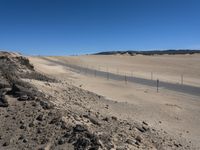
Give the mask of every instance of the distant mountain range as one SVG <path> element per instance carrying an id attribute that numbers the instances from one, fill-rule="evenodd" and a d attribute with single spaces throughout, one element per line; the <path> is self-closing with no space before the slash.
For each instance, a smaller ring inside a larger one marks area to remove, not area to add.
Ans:
<path id="1" fill-rule="evenodd" d="M 144 55 L 162 55 L 167 54 L 171 55 L 180 54 L 193 54 L 200 53 L 200 50 L 182 49 L 184 50 L 181 49 L 177 50 L 173 50 L 169 49 L 171 50 L 157 50 L 141 51 L 130 50 L 124 51 L 108 51 L 96 53 L 93 55 L 118 55 L 116 54 L 122 55 L 127 54 L 132 56 L 135 55 L 139 54 Z"/>

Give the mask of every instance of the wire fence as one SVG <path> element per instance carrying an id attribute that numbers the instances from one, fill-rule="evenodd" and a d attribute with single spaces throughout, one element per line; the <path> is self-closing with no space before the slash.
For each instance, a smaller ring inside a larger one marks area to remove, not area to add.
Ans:
<path id="1" fill-rule="evenodd" d="M 185 84 L 184 79 L 185 79 L 183 74 L 180 75 L 178 80 L 175 82 L 168 82 L 162 79 L 157 77 L 153 72 L 148 73 L 148 76 L 142 76 L 138 75 L 133 71 L 128 72 L 130 73 L 124 72 L 118 68 L 115 71 L 115 68 L 110 68 L 106 66 L 107 67 L 97 66 L 97 67 L 86 65 L 81 64 L 83 65 L 72 64 L 68 62 L 63 62 L 55 60 L 53 60 L 46 58 L 42 58 L 44 59 L 54 63 L 59 64 L 66 67 L 71 70 L 78 73 L 88 76 L 99 77 L 103 78 L 107 80 L 110 80 L 123 81 L 125 85 L 126 84 L 131 83 L 135 83 L 148 86 L 155 87 L 156 91 L 159 92 L 161 88 L 160 87 L 164 88 L 168 90 L 175 91 L 179 92 L 193 95 L 198 96 L 200 96 L 200 87 Z"/>
<path id="2" fill-rule="evenodd" d="M 116 67 L 116 71 L 112 71 L 114 70 L 107 67 L 100 66 L 96 67 L 87 65 L 81 65 L 81 66 L 77 65 L 77 67 L 79 66 L 80 68 L 80 72 L 78 73 L 83 73 L 84 71 L 86 75 L 94 75 L 95 77 L 98 76 L 99 71 L 105 72 L 107 73 L 107 77 L 105 78 L 109 79 L 109 74 L 124 75 L 124 78 L 127 83 L 127 77 L 135 77 L 148 79 L 152 80 L 156 80 L 159 79 L 166 82 L 169 82 L 183 85 L 184 84 L 192 85 L 196 83 L 190 84 L 188 84 L 188 81 L 184 82 L 184 78 L 185 79 L 183 74 L 179 74 L 181 75 L 179 76 L 168 77 L 167 75 L 163 75 L 156 73 L 152 72 L 154 71 L 148 72 L 139 73 L 136 71 L 123 71 L 117 68 Z M 94 70 L 94 72 L 88 72 L 88 70 Z M 75 66 L 74 64 L 74 66 L 73 69 Z"/>
<path id="3" fill-rule="evenodd" d="M 161 87 L 166 89 L 180 92 L 185 93 L 191 94 L 193 95 L 200 96 L 200 87 L 192 86 L 193 85 L 188 85 L 184 83 L 184 75 L 182 74 L 180 75 L 178 80 L 176 82 L 172 82 L 166 81 L 156 77 L 154 73 L 152 72 L 149 73 L 149 77 L 146 76 L 146 78 L 135 74 L 133 71 L 130 71 L 129 73 L 121 71 L 118 69 L 116 69 L 116 72 L 111 72 L 111 69 L 107 67 L 103 67 L 105 68 L 99 66 L 97 67 L 90 66 L 86 65 L 88 66 L 81 65 L 83 66 L 74 65 L 72 68 L 76 70 L 83 70 L 78 72 L 80 73 L 84 73 L 85 75 L 89 75 L 91 76 L 105 78 L 105 79 L 110 80 L 123 81 L 125 85 L 126 84 L 131 83 L 136 83 L 153 87 L 155 87 L 157 93 L 158 92 L 159 92 L 161 88 Z"/>

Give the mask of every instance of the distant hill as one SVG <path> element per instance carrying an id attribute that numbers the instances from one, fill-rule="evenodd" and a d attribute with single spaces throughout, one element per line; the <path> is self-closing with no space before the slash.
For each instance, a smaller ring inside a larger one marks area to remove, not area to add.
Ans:
<path id="1" fill-rule="evenodd" d="M 167 54 L 171 55 L 180 54 L 193 54 L 200 53 L 200 50 L 192 50 L 186 49 L 188 50 L 183 49 L 185 50 L 158 50 L 142 51 L 136 51 L 132 50 L 124 51 L 113 51 L 101 52 L 93 54 L 95 55 L 117 55 L 117 54 L 121 55 L 128 54 L 132 56 L 135 55 L 139 54 L 144 55 L 162 55 Z"/>

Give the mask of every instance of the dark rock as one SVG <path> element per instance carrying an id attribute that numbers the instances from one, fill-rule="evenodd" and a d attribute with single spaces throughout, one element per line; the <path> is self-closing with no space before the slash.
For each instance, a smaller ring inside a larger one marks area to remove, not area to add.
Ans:
<path id="1" fill-rule="evenodd" d="M 77 139 L 77 138 L 73 136 L 69 138 L 68 143 L 74 143 Z"/>
<path id="2" fill-rule="evenodd" d="M 41 105 L 43 109 L 52 109 L 53 108 L 53 104 L 49 102 L 41 101 L 40 100 L 40 105 Z"/>
<path id="3" fill-rule="evenodd" d="M 142 141 L 142 137 L 138 135 L 136 138 L 137 141 L 141 143 Z"/>
<path id="4" fill-rule="evenodd" d="M 33 127 L 34 125 L 34 123 L 30 123 L 29 126 L 29 127 Z"/>
<path id="5" fill-rule="evenodd" d="M 2 146 L 8 146 L 10 144 L 8 141 L 4 143 L 3 144 Z"/>
<path id="6" fill-rule="evenodd" d="M 32 106 L 35 107 L 37 106 L 37 103 L 36 102 L 32 102 Z"/>
<path id="7" fill-rule="evenodd" d="M 48 139 L 44 138 L 41 142 L 41 144 L 46 144 L 48 141 Z"/>
<path id="8" fill-rule="evenodd" d="M 182 147 L 182 144 L 179 144 L 174 142 L 174 146 L 178 147 Z"/>
<path id="9" fill-rule="evenodd" d="M 90 140 L 86 138 L 79 138 L 75 144 L 73 145 L 78 149 L 86 149 L 90 144 Z"/>
<path id="10" fill-rule="evenodd" d="M 117 121 L 117 117 L 113 116 L 111 117 L 113 121 L 114 120 Z"/>
<path id="11" fill-rule="evenodd" d="M 41 113 L 36 119 L 36 120 L 41 121 L 43 120 L 43 115 Z"/>
<path id="12" fill-rule="evenodd" d="M 139 146 L 141 144 L 137 141 L 134 143 Z"/>
<path id="13" fill-rule="evenodd" d="M 25 129 L 27 127 L 23 125 L 22 126 L 21 124 L 20 129 Z"/>
<path id="14" fill-rule="evenodd" d="M 23 140 L 25 138 L 24 135 L 22 135 L 17 139 L 19 140 Z"/>
<path id="15" fill-rule="evenodd" d="M 39 134 L 43 132 L 42 131 L 39 127 L 37 130 L 38 135 Z"/>
<path id="16" fill-rule="evenodd" d="M 62 121 L 61 126 L 62 129 L 67 129 L 67 127 L 66 123 Z"/>
<path id="17" fill-rule="evenodd" d="M 74 132 L 83 132 L 88 130 L 82 125 L 77 124 L 74 128 Z"/>
<path id="18" fill-rule="evenodd" d="M 20 96 L 20 94 L 19 94 L 21 90 L 22 87 L 19 86 L 13 83 L 12 86 L 12 88 L 10 92 L 9 90 L 9 94 L 11 94 L 15 96 Z"/>
<path id="19" fill-rule="evenodd" d="M 127 139 L 126 143 L 131 144 L 129 145 L 134 145 L 136 141 L 136 140 L 131 139 Z"/>
<path id="20" fill-rule="evenodd" d="M 23 143 L 27 143 L 29 141 L 27 139 L 23 139 Z"/>
<path id="21" fill-rule="evenodd" d="M 20 101 L 26 101 L 30 98 L 26 95 L 22 95 L 17 99 Z"/>
<path id="22" fill-rule="evenodd" d="M 106 105 L 105 108 L 108 109 L 109 107 L 109 105 Z"/>
<path id="23" fill-rule="evenodd" d="M 63 138 L 61 138 L 58 140 L 58 144 L 61 145 L 65 143 L 65 139 Z"/>
<path id="24" fill-rule="evenodd" d="M 54 124 L 60 121 L 60 118 L 58 116 L 57 118 L 53 118 L 50 122 L 49 124 Z"/>
<path id="25" fill-rule="evenodd" d="M 141 132 L 145 132 L 146 131 L 143 127 L 137 126 L 139 127 L 135 127 Z"/>
<path id="26" fill-rule="evenodd" d="M 65 133 L 64 137 L 67 138 L 68 138 L 72 135 L 71 134 L 67 132 L 68 133 Z"/>
<path id="27" fill-rule="evenodd" d="M 150 128 L 146 126 L 142 126 L 142 128 L 144 131 L 148 131 L 149 129 Z"/>
<path id="28" fill-rule="evenodd" d="M 1 95 L 0 98 L 0 107 L 8 107 L 8 102 L 5 96 L 6 95 Z"/>
<path id="29" fill-rule="evenodd" d="M 20 124 L 24 124 L 23 120 L 20 120 L 19 122 Z"/>
<path id="30" fill-rule="evenodd" d="M 107 121 L 108 123 L 109 119 L 110 118 L 106 117 L 102 119 L 104 120 L 102 121 Z"/>
<path id="31" fill-rule="evenodd" d="M 147 124 L 144 120 L 142 123 L 147 126 L 148 126 L 148 122 Z"/>

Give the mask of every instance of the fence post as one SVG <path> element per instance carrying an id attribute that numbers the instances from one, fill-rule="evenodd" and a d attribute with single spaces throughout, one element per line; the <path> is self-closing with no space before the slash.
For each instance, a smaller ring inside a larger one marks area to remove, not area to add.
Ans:
<path id="1" fill-rule="evenodd" d="M 159 90 L 159 79 L 157 79 L 157 94 Z"/>
<path id="2" fill-rule="evenodd" d="M 108 67 L 106 67 L 107 75 L 107 80 L 109 80 L 109 76 Z"/>
<path id="3" fill-rule="evenodd" d="M 153 72 L 151 72 L 151 80 L 153 80 Z"/>
<path id="4" fill-rule="evenodd" d="M 125 84 L 127 84 L 127 77 L 125 73 Z"/>

